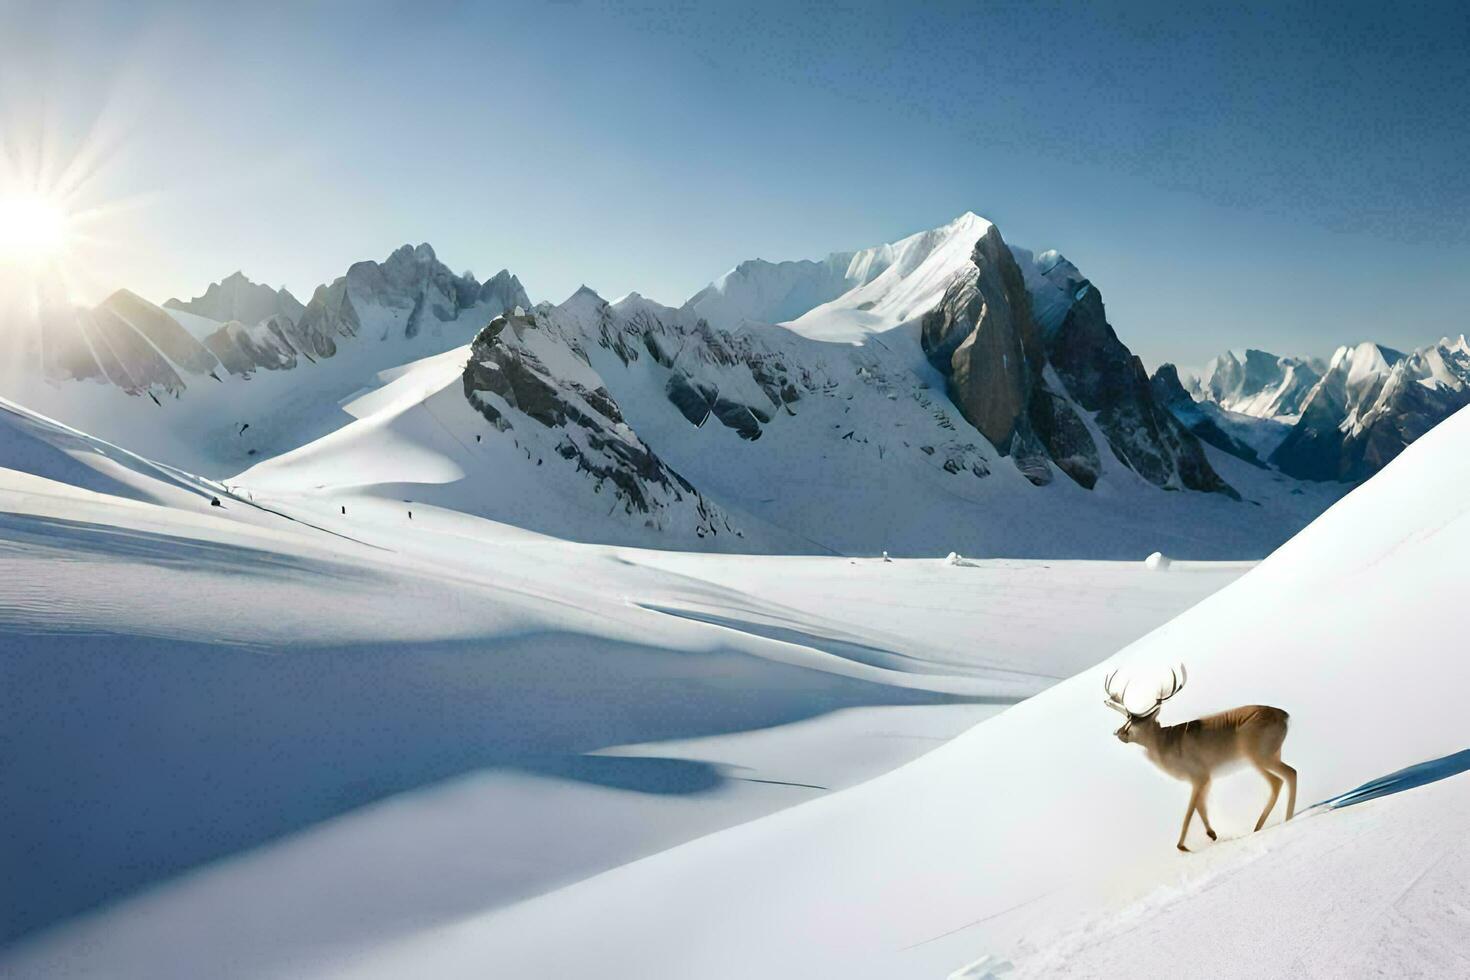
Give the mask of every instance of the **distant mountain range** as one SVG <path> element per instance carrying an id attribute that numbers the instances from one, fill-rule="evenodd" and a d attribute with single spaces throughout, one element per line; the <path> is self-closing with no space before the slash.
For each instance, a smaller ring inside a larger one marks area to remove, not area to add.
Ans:
<path id="1" fill-rule="evenodd" d="M 1340 490 L 1313 490 L 1299 479 L 1357 480 L 1450 409 L 1449 382 L 1464 390 L 1465 345 L 1403 355 L 1339 353 L 1329 365 L 1253 352 L 1221 356 L 1197 376 L 1162 368 L 1151 379 L 1108 321 L 1100 289 L 1060 253 L 1012 247 L 989 221 L 968 212 L 950 223 L 894 242 L 805 262 L 744 261 L 676 309 L 633 294 L 610 303 L 585 286 L 561 304 L 535 303 L 509 270 L 484 282 L 451 272 L 428 245 L 403 246 L 382 261 L 360 261 L 305 302 L 235 272 L 194 299 L 155 305 L 123 289 L 95 307 L 49 309 L 9 363 L 2 394 L 80 429 L 187 471 L 278 492 L 371 493 L 425 500 L 554 534 L 615 542 L 745 550 L 921 551 L 1122 556 L 1162 549 L 1204 557 L 1264 554 L 1321 510 Z"/>
<path id="2" fill-rule="evenodd" d="M 1447 338 L 1407 354 L 1373 343 L 1340 347 L 1327 362 L 1273 355 L 1257 350 L 1217 357 L 1199 374 L 1180 377 L 1172 365 L 1164 365 L 1153 376 L 1155 391 L 1196 436 L 1247 460 L 1265 463 L 1299 479 L 1359 482 L 1373 475 L 1429 429 L 1470 402 L 1470 344 L 1463 335 L 1455 339 Z"/>

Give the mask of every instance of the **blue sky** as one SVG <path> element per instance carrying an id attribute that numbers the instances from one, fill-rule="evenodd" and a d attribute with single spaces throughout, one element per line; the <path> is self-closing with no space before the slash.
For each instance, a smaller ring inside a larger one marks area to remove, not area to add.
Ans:
<path id="1" fill-rule="evenodd" d="M 1099 284 L 1119 335 L 1147 361 L 1197 364 L 1226 346 L 1317 354 L 1366 338 L 1409 347 L 1470 328 L 1470 16 L 1463 4 L 1192 6 L 1169 4 L 689 4 L 667 3 L 35 4 L 0 1 L 0 138 L 10 154 L 51 146 L 56 160 L 100 146 L 88 204 L 119 205 L 97 228 L 89 279 L 98 296 L 122 284 L 156 300 L 195 292 L 236 268 L 307 297 L 315 285 L 405 242 L 430 241 L 447 264 L 485 276 L 509 266 L 537 299 L 560 300 L 584 281 L 609 298 L 633 289 L 673 305 L 743 258 L 799 258 L 891 240 L 973 210 L 997 222 L 1008 239 L 1037 249 L 1058 247 Z"/>

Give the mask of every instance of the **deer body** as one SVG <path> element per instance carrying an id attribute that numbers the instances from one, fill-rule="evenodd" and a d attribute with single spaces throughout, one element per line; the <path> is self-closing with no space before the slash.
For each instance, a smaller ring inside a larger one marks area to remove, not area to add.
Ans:
<path id="1" fill-rule="evenodd" d="M 1249 762 L 1264 776 L 1270 787 L 1270 797 L 1254 829 L 1260 830 L 1276 803 L 1283 783 L 1288 786 L 1287 821 L 1294 815 L 1297 771 L 1279 757 L 1287 732 L 1289 717 L 1286 711 L 1266 705 L 1242 706 L 1172 726 L 1160 726 L 1157 717 L 1161 705 L 1184 687 L 1188 675 L 1176 676 L 1169 692 L 1160 692 L 1152 708 L 1140 714 L 1128 710 L 1121 695 L 1111 691 L 1112 675 L 1105 680 L 1106 704 L 1128 717 L 1115 734 L 1122 742 L 1141 744 L 1151 762 L 1170 775 L 1190 783 L 1193 789 L 1176 847 L 1187 852 L 1184 842 L 1194 813 L 1198 812 L 1211 840 L 1217 839 L 1209 820 L 1205 800 L 1213 774 L 1234 762 Z"/>

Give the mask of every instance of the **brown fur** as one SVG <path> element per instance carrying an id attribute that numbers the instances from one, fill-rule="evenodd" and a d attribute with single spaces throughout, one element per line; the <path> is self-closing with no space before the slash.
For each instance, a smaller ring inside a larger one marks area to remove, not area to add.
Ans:
<path id="1" fill-rule="evenodd" d="M 1242 760 L 1251 763 L 1270 785 L 1270 797 L 1254 828 L 1260 830 L 1277 802 L 1283 782 L 1288 786 L 1286 820 L 1294 816 L 1297 782 L 1297 771 L 1279 758 L 1287 732 L 1289 715 L 1279 708 L 1262 705 L 1243 706 L 1176 725 L 1162 727 L 1157 720 L 1158 707 L 1183 684 L 1176 684 L 1176 689 L 1160 699 L 1151 711 L 1139 716 L 1119 706 L 1122 700 L 1109 695 L 1115 709 L 1126 712 L 1129 718 L 1115 734 L 1122 742 L 1140 744 L 1154 764 L 1171 776 L 1191 783 L 1192 792 L 1177 844 L 1178 850 L 1187 851 L 1184 843 L 1192 817 L 1197 810 L 1211 840 L 1217 839 L 1207 814 L 1206 797 L 1213 774 L 1227 764 Z"/>

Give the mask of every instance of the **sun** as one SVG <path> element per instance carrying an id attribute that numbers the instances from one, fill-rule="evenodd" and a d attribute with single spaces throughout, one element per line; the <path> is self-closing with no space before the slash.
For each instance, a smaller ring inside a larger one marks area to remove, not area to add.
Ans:
<path id="1" fill-rule="evenodd" d="M 0 263 L 41 264 L 56 260 L 66 249 L 69 238 L 71 219 L 66 210 L 60 203 L 41 194 L 31 193 L 0 197 Z"/>

